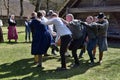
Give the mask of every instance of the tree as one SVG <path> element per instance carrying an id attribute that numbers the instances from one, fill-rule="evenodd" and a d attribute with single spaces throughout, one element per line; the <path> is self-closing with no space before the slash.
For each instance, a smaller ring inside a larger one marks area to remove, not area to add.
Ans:
<path id="1" fill-rule="evenodd" d="M 20 10 L 21 8 L 20 14 L 21 18 L 23 15 L 23 11 L 24 13 L 23 6 L 23 0 L 20 0 Z"/>
<path id="2" fill-rule="evenodd" d="M 38 0 L 36 1 L 35 12 L 36 12 L 40 10 L 40 8 L 42 0 Z"/>
<path id="3" fill-rule="evenodd" d="M 49 0 L 47 0 L 46 2 L 47 8 L 47 12 L 49 9 Z"/>
<path id="4" fill-rule="evenodd" d="M 9 0 L 5 1 L 7 0 L 3 0 L 4 2 L 5 7 L 7 10 L 7 15 L 9 18 Z"/>
<path id="5" fill-rule="evenodd" d="M 36 0 L 29 0 L 34 6 L 36 4 Z"/>

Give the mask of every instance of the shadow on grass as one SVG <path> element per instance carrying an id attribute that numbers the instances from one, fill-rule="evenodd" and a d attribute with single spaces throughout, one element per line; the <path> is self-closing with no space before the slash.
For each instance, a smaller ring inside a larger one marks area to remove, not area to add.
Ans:
<path id="1" fill-rule="evenodd" d="M 24 42 L 20 42 L 10 41 L 12 42 L 4 41 L 6 42 L 1 42 L 4 43 L 13 45 L 16 44 L 31 44 L 31 42 L 26 42 L 22 41 Z"/>
<path id="2" fill-rule="evenodd" d="M 88 62 L 81 60 L 80 62 L 80 66 L 76 68 L 71 68 L 67 70 L 63 71 L 58 71 L 55 69 L 45 70 L 47 69 L 41 69 L 35 66 L 33 60 L 33 58 L 28 58 L 30 59 L 24 59 L 16 61 L 12 63 L 7 63 L 0 65 L 0 73 L 3 73 L 1 74 L 0 75 L 0 79 L 9 78 L 9 77 L 13 77 L 26 76 L 21 79 L 24 80 L 39 80 L 54 79 L 64 79 L 69 78 L 73 76 L 83 74 L 90 68 L 91 68 L 89 65 L 88 67 Z M 58 59 L 57 57 L 47 57 L 49 58 L 45 58 L 44 61 L 48 60 L 49 59 L 53 59 L 57 58 Z M 14 80 L 18 80 L 18 78 L 13 78 L 15 79 L 11 79 Z M 93 67 L 99 65 L 97 64 L 93 66 L 91 67 Z"/>

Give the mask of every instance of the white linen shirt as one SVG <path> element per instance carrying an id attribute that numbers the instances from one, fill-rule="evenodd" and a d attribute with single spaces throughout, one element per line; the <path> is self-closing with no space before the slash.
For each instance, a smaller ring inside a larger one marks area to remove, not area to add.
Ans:
<path id="1" fill-rule="evenodd" d="M 53 31 L 54 33 L 53 28 L 53 24 L 49 25 L 48 26 L 49 31 L 52 35 Z M 41 19 L 42 24 L 43 23 L 45 23 L 49 20 L 47 18 L 43 16 Z"/>
<path id="2" fill-rule="evenodd" d="M 58 36 L 71 35 L 72 34 L 68 27 L 62 22 L 61 18 L 57 17 L 55 17 L 50 19 L 44 24 L 48 25 L 52 25 L 51 24 L 55 25 L 55 26 L 57 33 Z"/>

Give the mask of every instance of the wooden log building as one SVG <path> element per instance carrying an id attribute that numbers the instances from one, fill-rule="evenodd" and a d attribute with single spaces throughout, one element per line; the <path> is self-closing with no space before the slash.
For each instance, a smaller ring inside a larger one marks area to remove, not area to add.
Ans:
<path id="1" fill-rule="evenodd" d="M 64 16 L 68 13 L 72 13 L 73 14 L 75 18 L 83 20 L 85 20 L 86 17 L 90 15 L 95 16 L 93 15 L 97 15 L 100 12 L 104 12 L 108 19 L 110 24 L 108 31 L 108 38 L 115 38 L 120 39 L 120 0 L 67 0 L 65 4 L 61 8 L 59 11 L 60 18 L 61 17 L 66 17 Z"/>

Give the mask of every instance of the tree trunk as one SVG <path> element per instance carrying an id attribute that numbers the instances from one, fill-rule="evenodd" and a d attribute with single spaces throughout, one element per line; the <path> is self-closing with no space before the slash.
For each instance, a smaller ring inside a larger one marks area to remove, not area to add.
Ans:
<path id="1" fill-rule="evenodd" d="M 49 0 L 47 0 L 46 4 L 47 6 L 47 13 L 49 10 Z"/>
<path id="2" fill-rule="evenodd" d="M 41 4 L 42 0 L 37 0 L 36 3 L 35 12 L 39 11 L 40 9 Z"/>
<path id="3" fill-rule="evenodd" d="M 8 4 L 7 12 L 8 18 L 9 16 L 9 0 L 8 1 L 7 6 Z"/>
<path id="4" fill-rule="evenodd" d="M 23 0 L 20 0 L 20 10 L 21 8 L 20 14 L 21 19 L 22 18 L 24 10 L 23 9 Z"/>
<path id="5" fill-rule="evenodd" d="M 4 0 L 2 1 L 4 1 L 4 5 L 7 10 L 7 15 L 9 18 L 9 0 L 8 1 Z"/>

